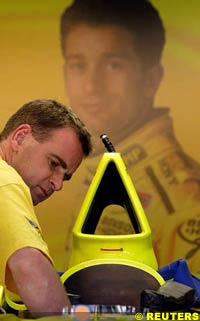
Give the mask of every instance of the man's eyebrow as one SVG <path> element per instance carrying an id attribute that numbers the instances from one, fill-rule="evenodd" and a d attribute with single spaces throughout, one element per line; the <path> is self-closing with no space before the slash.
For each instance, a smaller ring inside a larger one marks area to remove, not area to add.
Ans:
<path id="1" fill-rule="evenodd" d="M 67 165 L 65 161 L 62 161 L 64 160 L 57 155 L 56 154 L 52 154 L 52 157 L 56 158 L 59 162 L 63 169 L 67 169 Z M 67 172 L 64 176 L 64 179 L 63 180 L 69 181 L 71 179 L 72 175 L 73 174 L 67 174 Z"/>
<path id="2" fill-rule="evenodd" d="M 58 160 L 63 169 L 67 169 L 67 165 L 65 161 L 57 155 L 53 154 L 51 155 Z"/>

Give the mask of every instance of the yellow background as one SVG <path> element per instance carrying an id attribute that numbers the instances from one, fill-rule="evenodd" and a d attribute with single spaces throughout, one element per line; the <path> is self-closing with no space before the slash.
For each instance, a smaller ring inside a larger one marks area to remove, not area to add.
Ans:
<path id="1" fill-rule="evenodd" d="M 64 0 L 0 0 L 0 75 L 1 101 L 0 126 L 2 127 L 9 116 L 26 102 L 38 98 L 52 98 L 67 103 L 62 75 L 62 66 L 63 62 L 60 49 L 59 36 L 59 19 L 62 12 L 70 1 Z M 174 120 L 174 127 L 176 136 L 186 152 L 200 163 L 200 145 L 199 141 L 200 131 L 200 20 L 200 0 L 183 0 L 179 1 L 169 0 L 152 0 L 159 11 L 167 31 L 167 41 L 163 58 L 163 63 L 165 67 L 165 76 L 162 82 L 156 98 L 156 106 L 169 106 Z M 47 202 L 38 206 L 36 210 L 44 232 L 44 236 L 48 243 L 58 269 L 64 269 L 66 235 L 69 222 L 68 218 L 71 214 L 70 200 L 81 175 L 81 169 L 78 170 L 72 181 L 66 184 L 62 192 L 56 194 Z"/>

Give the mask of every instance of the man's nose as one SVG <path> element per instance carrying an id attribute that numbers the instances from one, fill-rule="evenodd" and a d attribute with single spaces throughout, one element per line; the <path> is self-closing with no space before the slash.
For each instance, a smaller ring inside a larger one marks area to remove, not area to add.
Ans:
<path id="1" fill-rule="evenodd" d="M 95 93 L 102 90 L 101 86 L 102 84 L 102 74 L 100 70 L 97 69 L 100 69 L 95 66 L 91 66 L 87 71 L 85 75 L 84 83 L 84 87 L 87 92 L 90 93 Z"/>
<path id="2" fill-rule="evenodd" d="M 50 177 L 50 182 L 52 186 L 54 191 L 60 191 L 63 187 L 63 175 L 61 174 L 55 174 Z"/>

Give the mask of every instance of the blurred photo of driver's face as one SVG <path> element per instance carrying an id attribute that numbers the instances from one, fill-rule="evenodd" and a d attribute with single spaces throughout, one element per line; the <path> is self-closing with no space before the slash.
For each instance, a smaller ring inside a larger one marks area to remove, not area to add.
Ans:
<path id="1" fill-rule="evenodd" d="M 65 46 L 65 59 L 64 72 L 66 92 L 71 106 L 79 115 L 90 129 L 96 140 L 96 151 L 100 148 L 99 136 L 104 132 L 110 136 L 111 140 L 116 143 L 128 135 L 131 131 L 133 126 L 133 122 L 138 122 L 146 103 L 146 83 L 140 60 L 136 52 L 133 39 L 130 33 L 122 27 L 111 25 L 96 26 L 82 23 L 79 23 L 72 27 L 66 39 Z"/>

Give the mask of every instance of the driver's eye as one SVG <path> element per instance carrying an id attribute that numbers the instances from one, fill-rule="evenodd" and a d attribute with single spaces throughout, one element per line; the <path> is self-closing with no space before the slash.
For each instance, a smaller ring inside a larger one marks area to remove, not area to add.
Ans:
<path id="1" fill-rule="evenodd" d="M 69 181 L 71 179 L 72 175 L 73 174 L 65 174 L 64 179 L 65 181 Z"/>
<path id="2" fill-rule="evenodd" d="M 57 168 L 58 168 L 59 164 L 58 162 L 52 159 L 49 159 L 49 164 L 51 169 L 54 170 Z"/>

